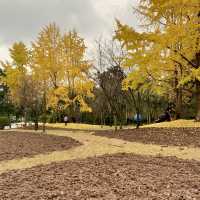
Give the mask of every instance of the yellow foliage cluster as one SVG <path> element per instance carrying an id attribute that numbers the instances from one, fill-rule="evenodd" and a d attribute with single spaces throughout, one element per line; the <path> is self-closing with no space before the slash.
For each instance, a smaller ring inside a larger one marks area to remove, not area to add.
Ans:
<path id="1" fill-rule="evenodd" d="M 64 107 L 65 108 L 72 104 L 76 101 L 78 101 L 80 105 L 80 109 L 90 111 L 85 99 L 92 96 L 93 82 L 89 80 L 88 75 L 91 66 L 89 62 L 85 58 L 85 53 L 86 47 L 83 39 L 78 35 L 76 31 L 71 31 L 62 35 L 58 27 L 54 24 L 49 24 L 51 25 L 45 27 L 40 33 L 37 41 L 33 43 L 33 47 L 32 52 L 33 56 L 32 63 L 32 67 L 33 73 L 37 78 L 43 85 L 43 90 L 47 92 L 48 106 L 49 106 L 57 110 L 61 101 Z"/>
<path id="2" fill-rule="evenodd" d="M 50 107 L 56 110 L 60 109 L 64 109 L 75 102 L 79 102 L 81 111 L 91 111 L 85 100 L 93 97 L 92 90 L 93 92 L 93 82 L 88 78 L 88 74 L 91 67 L 89 61 L 85 59 L 85 55 L 86 47 L 84 43 L 84 39 L 80 37 L 76 31 L 72 31 L 62 34 L 58 26 L 54 23 L 44 27 L 38 35 L 37 39 L 32 44 L 30 50 L 21 42 L 17 43 L 14 43 L 10 51 L 10 55 L 12 59 L 12 63 L 2 63 L 6 74 L 2 81 L 9 87 L 11 97 L 16 104 L 23 104 L 21 97 L 27 95 L 32 96 L 32 94 L 23 92 L 28 88 L 27 81 L 32 80 L 32 86 L 37 87 L 37 90 L 40 94 L 40 98 L 46 110 L 49 106 Z"/>
<path id="3" fill-rule="evenodd" d="M 29 61 L 28 50 L 25 45 L 21 42 L 17 43 L 14 43 L 12 47 L 12 48 L 9 49 L 10 53 L 10 55 L 13 61 L 12 63 L 6 62 L 1 62 L 6 74 L 6 76 L 2 77 L 2 83 L 9 87 L 10 91 L 10 97 L 11 101 L 16 103 L 19 107 L 23 104 L 25 100 L 24 95 L 26 89 L 27 75 L 27 66 Z"/>
<path id="4" fill-rule="evenodd" d="M 193 80 L 200 80 L 200 69 L 199 62 L 195 62 L 196 56 L 200 51 L 199 34 L 200 36 L 200 21 L 199 12 L 200 4 L 199 0 L 141 0 L 137 9 L 144 21 L 148 31 L 142 32 L 138 32 L 128 25 L 124 25 L 117 21 L 117 27 L 115 39 L 121 41 L 128 51 L 128 55 L 124 63 L 124 67 L 131 67 L 132 71 L 124 82 L 124 88 L 126 89 L 129 87 L 134 89 L 138 88 L 151 89 L 159 93 L 169 93 L 170 88 L 168 85 L 177 70 L 178 76 L 179 86 Z"/>

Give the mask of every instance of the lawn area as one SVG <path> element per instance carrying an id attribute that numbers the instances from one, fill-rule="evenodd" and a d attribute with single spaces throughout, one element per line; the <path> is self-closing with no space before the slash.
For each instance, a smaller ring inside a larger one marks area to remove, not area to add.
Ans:
<path id="1" fill-rule="evenodd" d="M 63 123 L 47 123 L 46 126 L 47 129 L 52 129 L 57 130 L 55 129 L 72 130 L 72 131 L 75 130 L 94 131 L 102 131 L 113 130 L 116 128 L 113 126 L 109 126 L 103 125 L 105 126 L 88 124 L 78 123 L 68 123 L 65 127 L 65 124 Z M 168 122 L 156 123 L 149 124 L 147 125 L 145 124 L 140 127 L 142 128 L 182 128 L 200 128 L 200 122 L 196 122 L 193 120 L 186 120 L 182 119 L 180 120 L 176 120 Z M 136 127 L 134 124 L 133 125 L 123 126 L 123 129 L 132 129 Z M 34 131 L 34 126 L 30 126 L 32 127 L 27 127 L 27 129 L 33 129 Z M 41 125 L 40 128 L 41 129 L 42 129 Z M 118 128 L 119 130 L 119 127 Z"/>
<path id="2" fill-rule="evenodd" d="M 64 123 L 52 123 L 50 124 L 45 125 L 48 127 L 46 128 L 59 128 L 64 129 L 62 128 L 66 129 L 79 130 L 112 130 L 115 128 L 110 126 L 93 125 L 89 124 L 73 123 L 68 123 L 66 127 Z"/>
<path id="3" fill-rule="evenodd" d="M 143 127 L 171 127 L 175 128 L 182 127 L 200 127 L 200 122 L 196 122 L 193 120 L 189 120 L 179 119 L 181 120 L 176 120 L 168 122 L 157 123 L 148 125 L 144 125 Z"/>
<path id="4" fill-rule="evenodd" d="M 96 125 L 77 123 L 68 123 L 66 127 L 64 123 L 53 123 L 49 124 L 46 124 L 47 128 L 56 128 L 78 130 L 94 130 L 92 131 L 99 130 L 114 130 L 114 126 L 106 126 L 101 127 L 101 125 Z M 146 124 L 141 126 L 141 128 L 152 127 L 169 128 L 167 127 L 178 128 L 184 127 L 195 128 L 200 128 L 200 122 L 195 122 L 194 120 L 190 120 L 180 119 L 181 120 L 176 120 L 168 122 L 154 123 L 146 125 Z M 126 126 L 123 126 L 123 129 L 130 129 L 135 128 L 135 125 L 130 125 Z"/>

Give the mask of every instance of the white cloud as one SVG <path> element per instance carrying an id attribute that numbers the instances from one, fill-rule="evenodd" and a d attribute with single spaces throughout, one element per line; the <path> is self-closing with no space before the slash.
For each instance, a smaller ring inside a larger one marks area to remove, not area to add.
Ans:
<path id="1" fill-rule="evenodd" d="M 38 32 L 40 31 L 41 27 L 51 22 L 56 22 L 61 28 L 63 30 L 67 31 L 74 28 L 84 37 L 89 47 L 91 47 L 95 39 L 102 35 L 111 35 L 114 28 L 114 20 L 116 17 L 125 23 L 128 23 L 132 25 L 136 25 L 136 20 L 133 15 L 131 6 L 134 5 L 137 0 L 67 0 L 0 0 L 0 28 L 1 26 L 0 35 L 0 59 L 8 59 L 8 48 L 14 41 L 21 41 L 28 43 L 36 38 Z"/>
<path id="2" fill-rule="evenodd" d="M 2 61 L 9 60 L 9 52 L 8 48 L 10 47 L 3 45 L 5 46 L 0 46 L 0 60 Z"/>

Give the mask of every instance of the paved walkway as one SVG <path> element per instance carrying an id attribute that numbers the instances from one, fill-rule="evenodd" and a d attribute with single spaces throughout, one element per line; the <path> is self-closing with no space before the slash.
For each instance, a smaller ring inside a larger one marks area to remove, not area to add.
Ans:
<path id="1" fill-rule="evenodd" d="M 26 158 L 7 161 L 0 162 L 0 174 L 7 171 L 12 170 L 23 169 L 32 167 L 43 164 L 49 164 L 53 162 L 57 162 L 62 161 L 76 159 L 83 159 L 89 157 L 98 156 L 106 154 L 123 153 L 133 153 L 143 155 L 150 155 L 157 156 L 155 155 L 166 156 L 175 156 L 182 159 L 194 159 L 200 161 L 200 148 L 190 148 L 184 147 L 184 148 L 168 146 L 169 147 L 163 147 L 159 145 L 143 144 L 141 143 L 129 142 L 122 140 L 103 137 L 98 136 L 94 136 L 92 132 L 63 131 L 59 130 L 51 130 L 46 133 L 53 135 L 62 136 L 66 136 L 71 137 L 84 144 L 81 146 L 77 147 L 64 151 L 59 151 L 53 152 L 49 154 L 45 154 L 37 155 L 31 158 Z"/>

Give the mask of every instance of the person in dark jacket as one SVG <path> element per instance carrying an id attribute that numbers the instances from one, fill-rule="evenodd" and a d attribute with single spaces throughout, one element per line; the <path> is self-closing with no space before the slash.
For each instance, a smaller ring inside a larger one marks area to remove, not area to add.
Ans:
<path id="1" fill-rule="evenodd" d="M 141 123 L 141 119 L 142 120 L 141 114 L 137 113 L 136 114 L 134 117 L 134 119 L 136 123 L 136 128 L 140 128 L 139 127 Z"/>
<path id="2" fill-rule="evenodd" d="M 164 114 L 160 115 L 159 118 L 154 122 L 158 123 L 166 121 L 171 121 L 170 108 L 169 107 L 165 110 Z"/>

